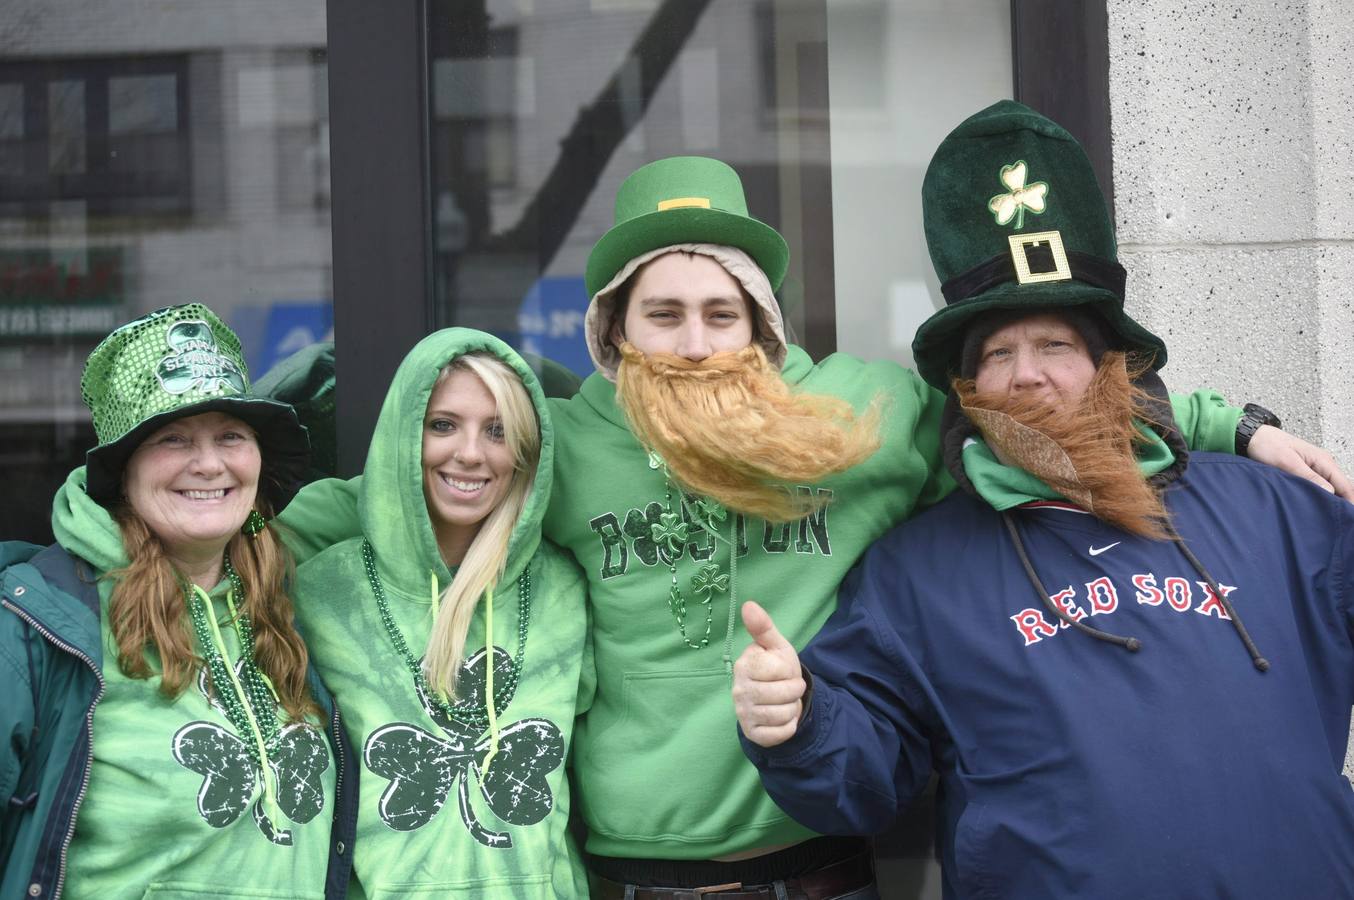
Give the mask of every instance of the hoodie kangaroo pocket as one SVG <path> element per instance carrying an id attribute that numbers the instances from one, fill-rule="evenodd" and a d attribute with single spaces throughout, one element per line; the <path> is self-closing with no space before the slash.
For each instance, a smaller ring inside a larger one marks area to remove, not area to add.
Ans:
<path id="1" fill-rule="evenodd" d="M 501 897 L 516 900 L 556 900 L 557 896 L 551 887 L 549 875 L 524 875 L 498 878 L 406 884 L 387 884 L 367 889 L 366 900 L 403 900 L 407 898 L 418 898 L 424 900 L 435 897 L 442 898 L 480 898 Z"/>
<path id="2" fill-rule="evenodd" d="M 754 828 L 785 819 L 767 800 L 755 772 L 738 743 L 728 672 L 721 666 L 695 671 L 629 673 L 624 678 L 623 714 L 596 735 L 584 765 L 575 771 L 581 776 L 578 794 L 587 811 L 591 830 L 622 839 L 702 841 L 726 839 L 732 822 L 743 828 Z"/>
<path id="3" fill-rule="evenodd" d="M 324 893 L 322 888 L 312 892 L 297 891 L 294 887 L 280 886 L 276 889 L 262 888 L 243 888 L 224 883 L 168 882 L 154 882 L 149 885 L 143 895 L 143 900 L 201 900 L 205 898 L 244 898 L 248 900 L 323 900 Z"/>

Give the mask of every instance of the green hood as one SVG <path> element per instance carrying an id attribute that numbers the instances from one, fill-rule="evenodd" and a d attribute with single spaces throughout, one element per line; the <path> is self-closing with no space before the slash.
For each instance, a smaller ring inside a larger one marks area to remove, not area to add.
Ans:
<path id="1" fill-rule="evenodd" d="M 86 489 L 86 469 L 82 466 L 71 471 L 66 481 L 56 492 L 52 510 L 52 526 L 57 541 L 64 549 L 86 561 L 100 574 L 128 565 L 120 529 L 108 510 L 88 496 Z"/>
<path id="2" fill-rule="evenodd" d="M 499 358 L 518 374 L 531 397 L 541 429 L 541 450 L 533 487 L 512 534 L 503 584 L 515 581 L 540 544 L 541 522 L 550 495 L 553 465 L 553 433 L 544 394 L 534 373 L 507 344 L 488 334 L 471 329 L 451 328 L 433 333 L 418 343 L 402 361 L 385 399 L 367 457 L 358 508 L 363 534 L 373 545 L 385 590 L 415 601 L 430 602 L 429 572 L 435 572 L 440 590 L 448 585 L 453 575 L 441 558 L 423 494 L 421 455 L 423 422 L 431 392 L 440 370 L 455 358 L 481 350 Z"/>

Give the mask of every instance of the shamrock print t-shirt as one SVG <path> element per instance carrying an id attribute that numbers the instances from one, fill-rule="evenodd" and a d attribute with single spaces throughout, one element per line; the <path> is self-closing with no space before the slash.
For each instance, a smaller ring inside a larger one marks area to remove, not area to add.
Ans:
<path id="1" fill-rule="evenodd" d="M 213 896 L 322 899 L 327 866 L 336 770 L 322 722 L 288 723 L 281 708 L 263 711 L 276 717 L 281 728 L 266 747 L 277 795 L 265 799 L 261 770 L 248 750 L 254 736 L 238 733 L 201 673 L 175 700 L 160 694 L 158 677 L 134 680 L 121 673 L 108 624 L 108 590 L 103 589 L 104 691 L 93 719 L 94 752 L 87 793 L 80 808 L 68 857 L 65 897 L 116 900 L 123 898 Z M 238 668 L 241 643 L 229 619 L 224 584 L 213 592 L 214 609 L 230 663 Z"/>

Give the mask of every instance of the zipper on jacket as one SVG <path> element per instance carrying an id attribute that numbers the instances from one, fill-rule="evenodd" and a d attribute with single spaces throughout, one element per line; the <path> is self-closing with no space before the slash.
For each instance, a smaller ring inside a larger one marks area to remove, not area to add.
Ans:
<path id="1" fill-rule="evenodd" d="M 342 829 L 336 815 L 335 820 L 331 827 L 331 855 L 334 849 L 332 842 L 337 840 L 340 846 L 338 856 L 347 858 L 347 877 L 344 881 L 345 893 L 352 882 L 352 857 L 347 855 L 353 853 L 352 840 L 348 838 L 347 830 L 348 816 L 342 798 L 345 763 L 345 749 L 346 745 L 342 731 L 338 701 L 331 695 L 333 710 L 330 720 L 330 729 L 333 740 L 333 754 L 335 759 L 336 775 L 334 798 L 335 813 L 342 816 Z M 329 884 L 326 876 L 325 893 L 328 899 Z M 336 837 L 335 832 L 341 832 Z"/>
<path id="2" fill-rule="evenodd" d="M 334 740 L 334 754 L 336 762 L 335 805 L 336 809 L 340 808 L 339 802 L 344 774 L 344 767 L 345 763 L 343 749 L 345 745 L 341 732 L 340 715 L 337 700 L 331 696 L 331 700 L 334 710 L 330 720 L 330 727 Z"/>
<path id="3" fill-rule="evenodd" d="M 105 690 L 106 683 L 99 668 L 88 655 L 68 643 L 57 638 L 54 633 L 39 622 L 31 614 L 15 605 L 7 598 L 3 598 L 0 605 L 10 610 L 26 622 L 54 646 L 83 661 L 95 676 L 98 684 L 98 689 L 86 713 L 86 729 L 89 757 L 82 776 L 82 781 L 73 805 L 67 831 L 62 843 L 58 873 L 55 887 L 49 895 L 50 900 L 59 898 L 64 885 L 69 845 L 73 837 L 79 809 L 87 792 L 93 760 L 93 745 L 92 722 L 95 709 Z"/>

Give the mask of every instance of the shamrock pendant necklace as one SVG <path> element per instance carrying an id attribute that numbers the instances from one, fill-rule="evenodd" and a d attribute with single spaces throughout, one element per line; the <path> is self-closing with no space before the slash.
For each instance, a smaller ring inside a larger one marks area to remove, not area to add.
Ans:
<path id="1" fill-rule="evenodd" d="M 705 623 L 704 634 L 694 642 L 687 631 L 688 602 L 678 586 L 676 562 L 690 536 L 690 524 L 682 519 L 681 513 L 673 511 L 672 482 L 665 464 L 655 452 L 649 451 L 649 468 L 663 471 L 665 479 L 665 512 L 660 513 L 659 522 L 651 525 L 651 534 L 654 542 L 667 558 L 671 581 L 668 599 L 668 605 L 684 644 L 690 649 L 700 650 L 709 645 L 712 627 L 714 594 L 727 592 L 729 584 L 729 574 L 722 574 L 717 564 L 703 565 L 698 574 L 691 578 L 691 589 L 705 609 Z M 697 526 L 717 537 L 713 524 L 726 518 L 727 513 L 721 505 L 707 498 L 700 498 L 695 501 L 701 520 Z"/>
<path id="2" fill-rule="evenodd" d="M 241 644 L 239 681 L 244 697 L 229 688 L 234 674 L 213 637 L 207 600 L 184 581 L 182 586 L 196 638 L 204 656 L 213 691 L 224 709 L 228 720 L 240 734 L 252 734 L 256 722 L 264 743 L 270 744 L 277 738 L 279 731 L 272 690 L 254 658 L 254 639 L 249 618 L 243 611 L 235 612 L 233 624 Z M 231 593 L 243 604 L 245 595 L 241 579 L 227 556 L 222 567 L 231 584 Z M 245 746 L 252 759 L 261 766 L 260 751 L 254 742 L 246 741 Z M 251 709 L 245 709 L 246 701 Z"/>
<path id="3" fill-rule="evenodd" d="M 467 727 L 483 731 L 489 728 L 490 722 L 487 704 L 450 704 L 430 688 L 421 664 L 412 654 L 390 611 L 389 604 L 378 574 L 371 544 L 364 539 L 362 553 L 365 570 L 377 603 L 382 622 L 391 640 L 413 677 L 416 686 L 425 698 L 447 717 Z M 494 707 L 502 710 L 514 694 L 522 671 L 531 605 L 531 583 L 528 566 L 518 578 L 518 647 L 511 668 L 502 686 L 493 691 Z M 487 638 L 492 647 L 492 634 Z"/>

